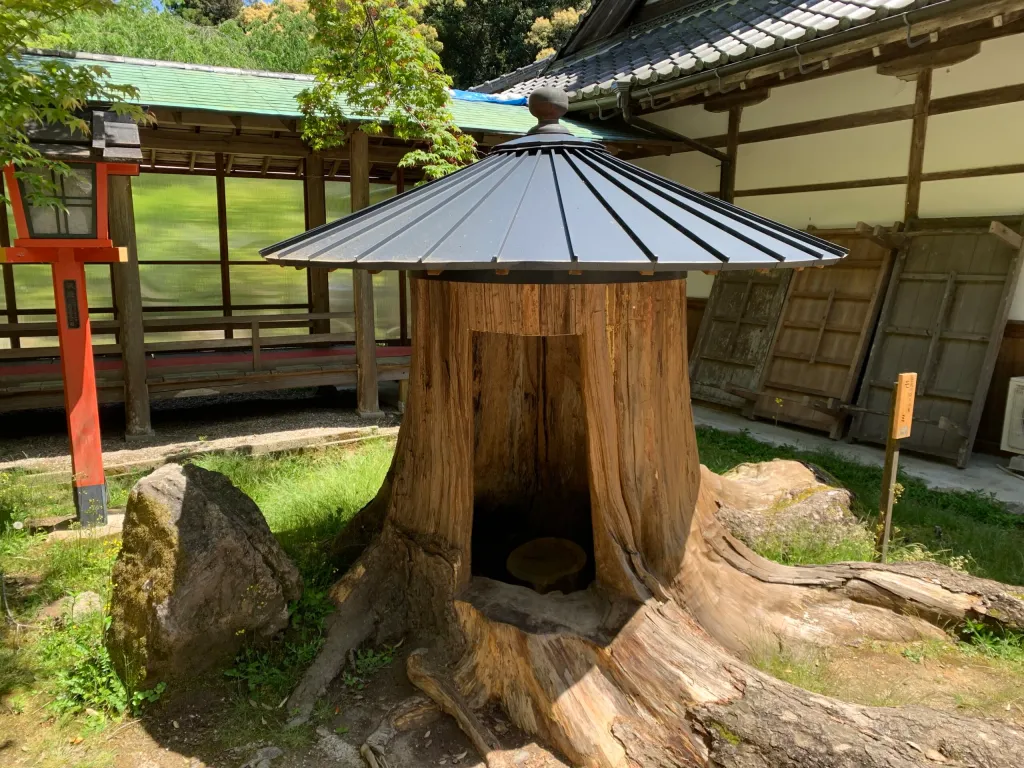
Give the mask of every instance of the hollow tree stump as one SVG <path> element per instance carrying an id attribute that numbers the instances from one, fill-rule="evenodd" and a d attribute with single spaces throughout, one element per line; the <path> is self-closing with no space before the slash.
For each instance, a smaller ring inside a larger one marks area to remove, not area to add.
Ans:
<path id="1" fill-rule="evenodd" d="M 290 702 L 301 710 L 329 678 L 346 645 L 410 634 L 430 649 L 430 690 L 466 724 L 476 722 L 465 710 L 498 701 L 517 725 L 560 750 L 571 763 L 592 768 L 687 766 L 925 766 L 930 751 L 957 765 L 1012 766 L 1024 748 L 1024 734 L 1010 726 L 917 709 L 876 711 L 814 696 L 759 673 L 740 660 L 749 647 L 779 640 L 833 643 L 861 637 L 903 640 L 942 635 L 936 625 L 983 615 L 994 604 L 1009 627 L 1024 622 L 1024 603 L 1003 585 L 954 577 L 941 568 L 924 574 L 870 563 L 792 569 L 763 560 L 729 535 L 715 518 L 719 504 L 743 504 L 744 484 L 703 471 L 698 460 L 687 373 L 684 280 L 556 285 L 472 283 L 423 278 L 412 280 L 414 338 L 409 397 L 391 470 L 380 494 L 354 522 L 360 531 L 379 531 L 332 595 L 340 607 L 336 638 Z M 588 589 L 547 595 L 502 582 L 487 569 L 497 557 L 500 566 L 514 547 L 539 536 L 564 536 L 585 548 L 593 569 Z"/>

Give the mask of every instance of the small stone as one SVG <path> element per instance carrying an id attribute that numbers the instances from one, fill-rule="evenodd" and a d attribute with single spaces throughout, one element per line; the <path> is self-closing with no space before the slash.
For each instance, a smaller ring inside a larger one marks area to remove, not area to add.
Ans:
<path id="1" fill-rule="evenodd" d="M 498 734 L 503 734 L 507 731 L 507 727 L 502 722 L 498 722 L 494 724 L 493 730 Z"/>
<path id="2" fill-rule="evenodd" d="M 331 760 L 336 768 L 365 768 L 365 764 L 358 748 L 347 742 L 321 725 L 316 731 L 318 737 L 316 748 L 323 754 Z"/>

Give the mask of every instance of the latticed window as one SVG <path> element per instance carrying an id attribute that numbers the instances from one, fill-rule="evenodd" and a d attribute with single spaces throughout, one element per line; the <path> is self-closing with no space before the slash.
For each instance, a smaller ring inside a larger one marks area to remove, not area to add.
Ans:
<path id="1" fill-rule="evenodd" d="M 52 186 L 49 190 L 41 189 L 23 179 L 19 182 L 23 197 L 26 201 L 27 221 L 31 238 L 94 238 L 96 234 L 95 191 L 95 166 L 91 164 L 70 165 L 70 173 L 62 176 L 50 171 L 49 180 Z M 49 200 L 38 204 L 29 203 L 29 192 L 46 194 Z"/>

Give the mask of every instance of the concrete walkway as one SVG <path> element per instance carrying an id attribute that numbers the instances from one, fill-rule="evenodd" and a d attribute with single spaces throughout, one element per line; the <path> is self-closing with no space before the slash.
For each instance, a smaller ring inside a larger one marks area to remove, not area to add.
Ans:
<path id="1" fill-rule="evenodd" d="M 1024 512 L 1024 480 L 1008 474 L 1000 468 L 1008 460 L 975 452 L 968 467 L 961 470 L 951 464 L 937 462 L 903 452 L 900 457 L 900 467 L 906 474 L 922 481 L 931 487 L 942 490 L 972 490 L 991 494 L 1000 501 L 1015 506 Z M 694 404 L 695 424 L 729 432 L 746 432 L 755 440 L 774 445 L 786 445 L 809 451 L 829 451 L 859 463 L 881 467 L 884 461 L 884 449 L 872 445 L 834 441 L 824 435 L 747 419 L 737 414 L 717 410 Z"/>

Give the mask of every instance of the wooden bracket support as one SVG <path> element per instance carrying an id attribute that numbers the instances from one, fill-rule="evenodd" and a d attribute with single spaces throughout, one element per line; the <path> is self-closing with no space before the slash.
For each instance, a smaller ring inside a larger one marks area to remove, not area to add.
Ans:
<path id="1" fill-rule="evenodd" d="M 998 221 L 992 221 L 989 228 L 989 232 L 1004 241 L 1014 249 L 1020 250 L 1024 241 L 1022 236 Z"/>
<path id="2" fill-rule="evenodd" d="M 881 226 L 872 226 L 864 222 L 857 222 L 856 227 L 857 233 L 869 240 L 888 249 L 895 249 L 899 247 L 903 239 L 900 234 Z"/>

